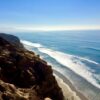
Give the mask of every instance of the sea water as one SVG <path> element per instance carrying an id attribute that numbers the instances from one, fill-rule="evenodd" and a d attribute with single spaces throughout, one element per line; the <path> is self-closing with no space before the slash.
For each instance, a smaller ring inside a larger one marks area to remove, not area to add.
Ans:
<path id="1" fill-rule="evenodd" d="M 35 52 L 41 56 L 44 60 L 48 61 L 48 63 L 52 65 L 53 69 L 57 70 L 58 71 L 71 81 L 75 88 L 82 93 L 91 100 L 100 100 L 100 32 L 99 30 L 91 31 L 87 30 L 89 31 L 66 31 L 42 32 L 31 32 L 15 33 L 11 33 L 19 37 L 21 41 L 27 49 L 31 50 Z"/>

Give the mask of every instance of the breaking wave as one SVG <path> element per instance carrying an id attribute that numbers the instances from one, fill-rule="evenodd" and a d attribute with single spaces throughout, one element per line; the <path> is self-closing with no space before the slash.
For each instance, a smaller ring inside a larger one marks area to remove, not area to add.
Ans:
<path id="1" fill-rule="evenodd" d="M 38 43 L 33 43 L 28 41 L 22 40 L 20 41 L 25 45 L 26 45 L 37 48 L 39 51 L 48 55 L 54 59 L 61 64 L 68 68 L 74 72 L 78 75 L 79 75 L 95 86 L 99 88 L 100 88 L 100 83 L 99 85 L 96 79 L 96 76 L 94 72 L 95 72 L 94 70 L 90 68 L 81 61 L 85 61 L 95 64 L 100 64 L 96 62 L 86 58 L 84 58 L 77 56 L 64 53 L 59 51 L 54 51 L 56 50 L 49 49 L 42 45 Z"/>
<path id="2" fill-rule="evenodd" d="M 38 43 L 33 43 L 25 40 L 21 40 L 21 44 L 22 43 L 28 46 L 34 47 L 38 48 L 43 46 L 42 45 Z"/>

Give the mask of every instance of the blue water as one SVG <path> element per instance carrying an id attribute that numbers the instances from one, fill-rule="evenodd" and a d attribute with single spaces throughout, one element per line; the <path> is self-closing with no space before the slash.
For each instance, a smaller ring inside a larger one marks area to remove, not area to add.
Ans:
<path id="1" fill-rule="evenodd" d="M 69 79 L 77 89 L 81 92 L 87 97 L 91 100 L 100 100 L 100 31 L 96 30 L 98 31 L 69 31 L 51 32 L 41 32 L 23 33 L 11 33 L 19 37 L 22 41 L 22 42 L 26 47 L 28 49 L 32 50 L 37 53 L 41 55 L 41 57 L 50 63 L 53 67 L 55 69 L 61 73 Z"/>

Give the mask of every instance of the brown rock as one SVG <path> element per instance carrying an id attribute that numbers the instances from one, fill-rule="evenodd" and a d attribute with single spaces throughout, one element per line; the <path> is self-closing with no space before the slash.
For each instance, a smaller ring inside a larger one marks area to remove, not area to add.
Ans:
<path id="1" fill-rule="evenodd" d="M 10 41 L 5 40 L 5 38 L 0 37 L 0 98 L 1 98 L 0 100 L 43 100 L 47 97 L 51 98 L 53 100 L 63 100 L 63 94 L 55 79 L 54 75 L 53 77 L 53 72 L 51 66 L 47 65 L 47 62 L 46 62 L 39 58 L 41 57 L 34 55 L 36 54 L 23 48 L 19 46 L 16 46 L 21 44 L 18 41 L 17 45 L 14 45 L 16 44 L 15 41 L 13 46 L 13 42 L 8 42 Z M 12 84 L 14 85 L 11 85 Z"/>

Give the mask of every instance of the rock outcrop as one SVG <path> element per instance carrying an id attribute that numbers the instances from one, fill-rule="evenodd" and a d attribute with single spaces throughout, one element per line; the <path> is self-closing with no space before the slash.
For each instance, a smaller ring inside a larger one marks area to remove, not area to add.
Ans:
<path id="1" fill-rule="evenodd" d="M 0 33 L 0 37 L 1 37 L 6 40 L 10 43 L 16 46 L 17 47 L 23 48 L 23 46 L 20 42 L 19 38 L 13 35 L 8 34 Z"/>
<path id="2" fill-rule="evenodd" d="M 47 64 L 48 63 L 41 59 L 40 60 L 39 56 L 36 56 L 34 52 L 29 51 L 23 48 L 23 45 L 21 44 L 19 39 L 15 37 L 12 40 L 9 38 L 14 37 L 6 34 L 3 35 L 2 33 L 2 37 L 0 34 L 0 100 L 45 100 L 45 98 L 50 98 L 53 100 L 63 100 L 63 94 L 60 87 L 58 85 L 56 81 L 54 75 L 53 77 L 53 72 L 51 66 Z M 16 42 L 12 42 L 14 41 L 15 38 Z M 7 37 L 8 35 L 8 39 Z"/>

